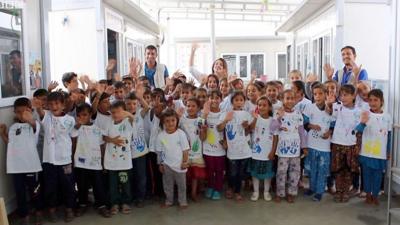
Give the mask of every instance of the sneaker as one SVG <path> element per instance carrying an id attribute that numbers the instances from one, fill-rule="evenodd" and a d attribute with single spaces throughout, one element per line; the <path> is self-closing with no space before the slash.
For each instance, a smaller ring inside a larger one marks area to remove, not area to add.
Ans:
<path id="1" fill-rule="evenodd" d="M 267 201 L 271 201 L 272 199 L 272 197 L 269 192 L 264 192 L 264 200 Z"/>
<path id="2" fill-rule="evenodd" d="M 211 188 L 207 188 L 206 192 L 205 193 L 205 197 L 207 198 L 211 198 L 213 194 L 213 191 L 215 191 Z"/>
<path id="3" fill-rule="evenodd" d="M 305 191 L 304 194 L 306 196 L 311 196 L 315 193 L 310 189 L 309 189 Z"/>
<path id="4" fill-rule="evenodd" d="M 221 193 L 217 191 L 214 191 L 211 198 L 213 200 L 220 200 L 221 198 Z"/>
<path id="5" fill-rule="evenodd" d="M 66 223 L 71 222 L 74 218 L 74 213 L 72 209 L 71 208 L 67 208 L 66 210 L 65 208 L 65 215 L 64 220 Z"/>
<path id="6" fill-rule="evenodd" d="M 110 210 L 111 215 L 115 215 L 118 214 L 119 210 L 119 206 L 117 205 L 113 205 Z"/>
<path id="7" fill-rule="evenodd" d="M 121 208 L 121 212 L 124 214 L 130 214 L 131 212 L 131 207 L 127 204 L 123 204 Z"/>
<path id="8" fill-rule="evenodd" d="M 257 201 L 259 198 L 259 193 L 257 192 L 253 192 L 251 198 L 250 197 L 251 201 Z"/>
<path id="9" fill-rule="evenodd" d="M 315 194 L 312 199 L 314 201 L 319 201 L 317 202 L 321 201 L 322 197 L 322 194 Z"/>

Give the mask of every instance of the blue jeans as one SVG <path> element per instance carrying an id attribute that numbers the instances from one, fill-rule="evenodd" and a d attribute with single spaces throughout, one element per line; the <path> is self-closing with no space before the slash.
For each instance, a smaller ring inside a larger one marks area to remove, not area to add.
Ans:
<path id="1" fill-rule="evenodd" d="M 330 152 L 326 152 L 320 151 L 313 149 L 310 148 L 309 151 L 308 156 L 310 164 L 310 189 L 314 192 L 318 194 L 322 194 L 325 192 L 325 188 L 327 184 L 327 178 L 329 177 L 330 173 Z"/>
<path id="2" fill-rule="evenodd" d="M 246 158 L 248 159 L 229 160 L 229 167 L 230 171 L 229 178 L 229 182 L 228 182 L 230 187 L 233 188 L 234 192 L 239 194 L 241 190 L 242 182 L 245 179 L 249 161 L 250 161 L 250 158 Z"/>
<path id="3" fill-rule="evenodd" d="M 372 193 L 372 196 L 377 197 L 379 193 L 381 188 L 382 176 L 383 174 L 381 169 L 374 169 L 365 165 L 366 164 L 361 164 L 362 170 L 362 174 L 364 186 L 363 187 L 365 192 L 368 193 Z"/>
<path id="4" fill-rule="evenodd" d="M 146 174 L 146 168 L 147 162 L 146 155 L 142 156 L 134 159 L 132 159 L 132 164 L 131 183 L 130 181 L 131 186 L 133 199 L 137 202 L 141 202 L 144 201 L 145 196 L 146 192 L 146 181 L 147 183 Z"/>

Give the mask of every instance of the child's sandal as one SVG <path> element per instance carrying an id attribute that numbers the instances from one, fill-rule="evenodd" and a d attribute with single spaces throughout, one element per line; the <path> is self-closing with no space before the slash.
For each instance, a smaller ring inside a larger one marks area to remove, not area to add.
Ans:
<path id="1" fill-rule="evenodd" d="M 233 197 L 233 191 L 229 189 L 229 190 L 226 191 L 225 196 L 227 199 L 232 199 Z"/>

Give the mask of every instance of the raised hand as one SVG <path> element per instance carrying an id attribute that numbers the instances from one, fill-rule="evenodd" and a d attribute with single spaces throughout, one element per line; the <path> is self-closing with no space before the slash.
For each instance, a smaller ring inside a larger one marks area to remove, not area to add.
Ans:
<path id="1" fill-rule="evenodd" d="M 210 110 L 211 101 L 209 100 L 205 102 L 203 106 L 203 114 L 206 116 L 209 114 Z"/>
<path id="2" fill-rule="evenodd" d="M 319 125 L 313 124 L 309 124 L 309 128 L 313 130 L 320 131 L 321 131 L 321 127 Z"/>
<path id="3" fill-rule="evenodd" d="M 280 119 L 284 116 L 285 112 L 283 107 L 282 107 L 278 109 L 277 112 L 277 118 Z"/>
<path id="4" fill-rule="evenodd" d="M 51 81 L 48 86 L 48 91 L 50 92 L 56 88 L 58 88 L 56 87 L 60 84 L 56 81 Z"/>
<path id="5" fill-rule="evenodd" d="M 184 115 L 185 109 L 184 107 L 181 107 L 176 110 L 176 111 L 179 117 L 182 117 L 183 113 Z"/>
<path id="6" fill-rule="evenodd" d="M 326 100 L 326 104 L 330 105 L 336 102 L 336 94 L 332 92 L 329 92 L 327 97 Z"/>
<path id="7" fill-rule="evenodd" d="M 109 96 L 110 95 L 114 94 L 114 87 L 113 86 L 108 86 L 105 90 L 105 94 L 106 92 Z"/>
<path id="8" fill-rule="evenodd" d="M 234 116 L 234 112 L 232 111 L 228 112 L 227 111 L 225 118 L 226 121 L 231 121 L 232 120 Z"/>
<path id="9" fill-rule="evenodd" d="M 360 122 L 366 124 L 368 122 L 369 118 L 369 112 L 367 111 L 363 111 L 361 114 Z"/>
<path id="10" fill-rule="evenodd" d="M 31 122 L 35 119 L 33 119 L 32 111 L 30 110 L 25 110 L 22 114 L 22 120 L 25 122 Z"/>
<path id="11" fill-rule="evenodd" d="M 106 71 L 111 71 L 115 68 L 117 61 L 114 59 L 110 59 L 109 58 L 108 63 L 106 67 Z"/>
<path id="12" fill-rule="evenodd" d="M 140 60 L 135 57 L 130 59 L 129 60 L 129 74 L 134 78 L 138 77 L 139 73 L 141 69 L 141 64 Z"/>
<path id="13" fill-rule="evenodd" d="M 323 69 L 326 75 L 328 80 L 332 80 L 334 73 L 334 69 L 335 68 L 331 67 L 332 66 L 328 63 L 324 65 Z"/>

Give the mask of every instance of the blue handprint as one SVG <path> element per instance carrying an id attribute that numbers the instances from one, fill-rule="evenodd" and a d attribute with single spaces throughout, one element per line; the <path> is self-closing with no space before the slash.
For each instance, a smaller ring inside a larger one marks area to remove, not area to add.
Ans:
<path id="1" fill-rule="evenodd" d="M 256 142 L 253 149 L 253 153 L 258 153 L 258 154 L 262 151 L 261 146 L 257 143 Z"/>
<path id="2" fill-rule="evenodd" d="M 233 133 L 233 125 L 229 124 L 226 126 L 227 136 L 229 140 L 233 140 L 235 138 L 236 134 L 236 132 Z"/>
<path id="3" fill-rule="evenodd" d="M 143 152 L 145 148 L 144 143 L 141 138 L 138 138 L 133 140 L 135 147 L 136 145 L 136 150 L 140 152 Z"/>

